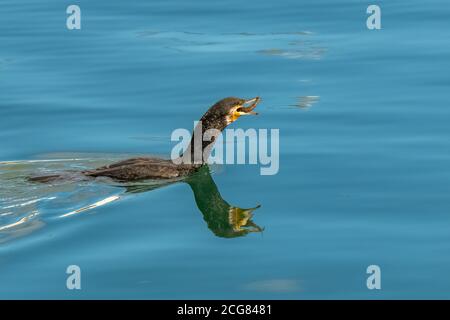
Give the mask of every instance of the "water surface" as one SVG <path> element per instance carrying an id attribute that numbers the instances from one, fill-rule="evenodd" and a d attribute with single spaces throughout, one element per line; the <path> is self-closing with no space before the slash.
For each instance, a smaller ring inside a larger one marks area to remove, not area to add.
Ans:
<path id="1" fill-rule="evenodd" d="M 449 298 L 450 238 L 450 167 L 450 112 L 448 108 L 450 78 L 449 7 L 445 1 L 378 2 L 382 9 L 382 31 L 369 31 L 365 24 L 367 4 L 357 1 L 179 1 L 128 1 L 124 3 L 78 0 L 82 13 L 82 30 L 69 32 L 65 26 L 67 2 L 53 0 L 45 2 L 3 0 L 0 16 L 0 249 L 0 298 L 385 298 Z M 188 183 L 183 181 L 164 185 L 125 186 L 107 181 L 74 180 L 49 186 L 31 184 L 25 179 L 29 174 L 84 170 L 137 154 L 169 155 L 173 145 L 169 136 L 175 128 L 190 128 L 213 102 L 230 95 L 244 97 L 263 96 L 258 116 L 238 120 L 232 128 L 280 128 L 280 172 L 275 176 L 261 176 L 256 165 L 224 165 Z M 67 291 L 65 269 L 74 263 L 82 269 L 82 291 Z M 373 263 L 382 269 L 382 291 L 369 291 L 366 286 L 366 268 Z M 256 231 L 239 234 L 239 229 Z"/>

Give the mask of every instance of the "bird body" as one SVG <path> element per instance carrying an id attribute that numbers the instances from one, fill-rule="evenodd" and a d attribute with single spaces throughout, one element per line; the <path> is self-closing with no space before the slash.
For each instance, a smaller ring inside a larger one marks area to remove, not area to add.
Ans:
<path id="1" fill-rule="evenodd" d="M 182 177 L 187 175 L 199 168 L 197 166 L 181 164 L 176 164 L 171 160 L 156 158 L 138 157 L 140 158 L 132 158 L 92 170 L 83 172 L 86 176 L 95 177 L 103 176 L 112 178 L 119 181 L 132 181 L 150 179 L 166 179 Z"/>

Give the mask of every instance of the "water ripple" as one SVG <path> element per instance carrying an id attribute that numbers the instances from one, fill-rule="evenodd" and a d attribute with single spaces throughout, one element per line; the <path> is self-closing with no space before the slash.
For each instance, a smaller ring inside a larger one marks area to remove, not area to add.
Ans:
<path id="1" fill-rule="evenodd" d="M 86 170 L 113 162 L 128 155 L 94 155 L 85 156 L 65 154 L 67 156 L 50 159 L 38 159 L 18 161 L 0 161 L 0 243 L 25 235 L 58 218 L 64 218 L 99 207 L 120 199 L 124 189 L 119 185 L 107 183 L 101 179 L 89 180 L 79 174 L 79 170 Z M 52 175 L 55 174 L 63 174 L 66 179 L 48 184 L 40 184 L 29 182 L 27 177 L 42 175 Z"/>
<path id="2" fill-rule="evenodd" d="M 205 52 L 252 52 L 257 54 L 275 56 L 290 59 L 309 59 L 317 60 L 321 58 L 327 50 L 325 47 L 319 45 L 313 37 L 313 33 L 306 31 L 278 33 L 251 33 L 247 32 L 214 34 L 206 33 L 178 32 L 163 32 L 148 30 L 144 30 L 136 32 L 137 37 L 141 39 L 151 39 L 153 44 L 159 47 L 174 50 L 180 52 L 196 52 L 200 53 Z"/>

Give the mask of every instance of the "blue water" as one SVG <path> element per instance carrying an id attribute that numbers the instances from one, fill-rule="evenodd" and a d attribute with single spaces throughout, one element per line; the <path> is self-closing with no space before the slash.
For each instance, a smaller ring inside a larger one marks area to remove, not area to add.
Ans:
<path id="1" fill-rule="evenodd" d="M 450 164 L 450 90 L 450 8 L 446 1 L 376 1 L 382 11 L 382 30 L 367 30 L 365 1 L 298 0 L 202 1 L 76 1 L 82 11 L 82 29 L 70 31 L 66 29 L 66 8 L 72 2 L 51 0 L 44 2 L 3 0 L 0 15 L 0 237 L 0 298 L 265 298 L 270 299 L 349 298 L 450 298 Z M 190 128 L 213 102 L 230 95 L 249 98 L 260 94 L 259 116 L 237 120 L 231 128 L 280 129 L 280 171 L 274 176 L 261 176 L 258 165 L 225 165 L 211 168 L 212 173 L 196 180 L 207 193 L 196 198 L 195 189 L 183 181 L 163 186 L 148 182 L 137 192 L 127 192 L 126 186 L 101 180 L 91 181 L 76 179 L 50 185 L 36 185 L 25 181 L 28 175 L 92 168 L 134 155 L 146 154 L 168 156 L 174 144 L 169 138 L 175 128 Z M 264 232 L 237 233 L 228 225 L 218 225 L 225 212 L 208 205 L 210 194 L 220 195 L 218 203 L 245 215 Z M 82 290 L 66 289 L 66 267 L 77 264 L 81 269 Z M 366 268 L 373 263 L 381 268 L 381 290 L 368 290 Z"/>

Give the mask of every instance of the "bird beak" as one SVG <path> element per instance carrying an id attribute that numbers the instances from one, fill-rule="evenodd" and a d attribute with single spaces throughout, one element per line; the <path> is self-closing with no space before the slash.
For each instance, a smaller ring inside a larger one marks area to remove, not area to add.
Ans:
<path id="1" fill-rule="evenodd" d="M 259 114 L 253 111 L 253 110 L 261 100 L 260 97 L 256 97 L 251 99 L 245 101 L 245 102 L 235 111 L 239 113 L 239 115 L 255 115 Z"/>
<path id="2" fill-rule="evenodd" d="M 245 115 L 255 115 L 259 114 L 253 111 L 253 110 L 261 100 L 258 96 L 254 98 L 248 100 L 244 100 L 242 104 L 237 106 L 232 109 L 230 114 L 227 119 L 228 123 L 228 124 L 233 122 L 237 120 L 240 116 Z"/>

